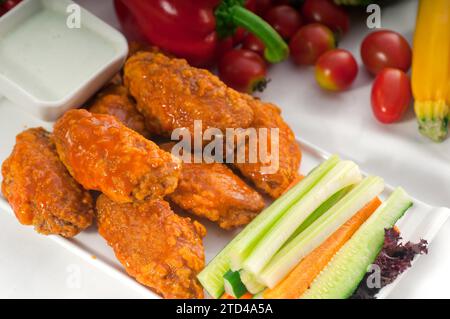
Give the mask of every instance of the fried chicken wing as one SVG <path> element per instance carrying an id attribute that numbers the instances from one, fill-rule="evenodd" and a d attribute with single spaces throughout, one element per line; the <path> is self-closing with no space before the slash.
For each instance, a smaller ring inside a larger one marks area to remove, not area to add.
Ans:
<path id="1" fill-rule="evenodd" d="M 170 58 L 160 53 L 146 52 L 139 52 L 127 60 L 124 70 L 124 81 L 130 92 L 137 102 L 138 109 L 146 119 L 149 130 L 154 134 L 170 137 L 174 129 L 186 127 L 192 134 L 195 120 L 201 120 L 203 130 L 210 128 L 217 128 L 223 131 L 227 128 L 247 128 L 253 120 L 253 111 L 246 101 L 239 93 L 228 87 L 208 71 L 191 67 L 185 60 Z"/>
<path id="2" fill-rule="evenodd" d="M 110 85 L 99 93 L 89 109 L 90 113 L 101 114 L 105 114 L 114 116 L 127 127 L 135 131 L 145 137 L 151 136 L 146 128 L 144 116 L 139 113 L 134 102 L 129 95 L 127 89 L 121 85 Z"/>
<path id="3" fill-rule="evenodd" d="M 98 224 L 99 232 L 113 249 L 117 258 L 125 268 L 128 274 L 134 277 L 141 283 L 149 287 L 166 298 L 203 298 L 203 289 L 197 280 L 196 275 L 203 269 L 205 261 L 202 240 L 206 233 L 205 228 L 200 224 L 187 218 L 180 217 L 171 210 L 168 203 L 160 199 L 149 201 L 120 204 L 114 202 L 102 194 L 97 201 Z"/>
<path id="4" fill-rule="evenodd" d="M 254 110 L 254 120 L 251 127 L 256 129 L 263 128 L 279 128 L 278 143 L 278 169 L 274 172 L 264 172 L 263 168 L 271 164 L 262 162 L 260 157 L 256 163 L 247 162 L 243 163 L 237 162 L 233 164 L 241 173 L 244 177 L 253 182 L 258 189 L 265 192 L 273 198 L 278 198 L 298 175 L 299 168 L 301 160 L 301 151 L 294 134 L 290 128 L 285 122 L 281 116 L 281 112 L 279 108 L 272 104 L 263 102 L 250 96 L 245 96 Z M 271 148 L 271 136 L 269 131 L 266 140 L 267 144 L 268 155 L 272 155 Z M 244 145 L 248 159 L 249 144 Z"/>
<path id="5" fill-rule="evenodd" d="M 181 163 L 179 159 L 162 150 L 155 144 L 125 126 L 112 115 L 93 114 L 85 110 L 70 110 L 55 124 L 53 137 L 60 157 L 73 177 L 87 189 L 101 191 L 113 200 L 119 202 L 128 202 L 163 196 L 174 191 L 177 185 Z"/>
<path id="6" fill-rule="evenodd" d="M 204 217 L 218 224 L 221 228 L 230 229 L 248 224 L 265 206 L 263 198 L 225 165 L 220 163 L 183 163 L 183 168 L 180 177 L 178 186 L 174 193 L 168 195 L 168 199 L 184 210 L 198 216 Z M 160 147 L 170 152 L 174 144 L 172 143 L 162 144 Z"/>
<path id="7" fill-rule="evenodd" d="M 34 225 L 36 231 L 43 234 L 57 234 L 67 237 L 72 237 L 84 229 L 91 225 L 94 213 L 92 197 L 71 176 L 59 159 L 54 145 L 49 138 L 49 133 L 42 128 L 35 128 L 24 131 L 16 137 L 16 144 L 12 153 L 2 166 L 2 173 L 3 177 L 2 188 L 3 194 L 12 207 L 19 222 L 25 225 Z"/>

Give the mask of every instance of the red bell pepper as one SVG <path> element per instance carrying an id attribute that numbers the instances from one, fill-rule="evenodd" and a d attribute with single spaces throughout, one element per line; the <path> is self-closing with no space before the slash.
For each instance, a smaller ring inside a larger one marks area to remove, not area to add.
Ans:
<path id="1" fill-rule="evenodd" d="M 115 0 L 116 11 L 124 32 L 130 40 L 144 40 L 164 50 L 186 59 L 192 64 L 204 66 L 211 64 L 215 59 L 222 40 L 233 35 L 238 27 L 242 27 L 255 35 L 263 41 L 266 47 L 265 58 L 272 63 L 280 62 L 288 56 L 289 50 L 287 45 L 275 30 L 266 22 L 258 16 L 243 6 L 244 0 L 197 0 L 193 1 L 183 0 Z"/>

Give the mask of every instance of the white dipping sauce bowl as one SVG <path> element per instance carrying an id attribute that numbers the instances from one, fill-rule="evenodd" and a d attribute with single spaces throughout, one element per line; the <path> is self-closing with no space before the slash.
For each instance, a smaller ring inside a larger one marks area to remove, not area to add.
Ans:
<path id="1" fill-rule="evenodd" d="M 124 36 L 118 31 L 70 0 L 25 0 L 0 18 L 0 94 L 38 118 L 47 121 L 54 121 L 69 109 L 79 107 L 120 70 L 128 54 L 128 45 Z"/>

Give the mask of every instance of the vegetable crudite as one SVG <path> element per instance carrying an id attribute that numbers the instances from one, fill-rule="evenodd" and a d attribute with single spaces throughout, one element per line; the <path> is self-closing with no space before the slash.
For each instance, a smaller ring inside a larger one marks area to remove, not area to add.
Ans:
<path id="1" fill-rule="evenodd" d="M 401 188 L 397 188 L 392 194 L 387 201 L 380 206 L 373 214 L 360 228 L 355 234 L 336 254 L 326 267 L 316 279 L 302 297 L 307 299 L 311 298 L 318 299 L 336 299 L 347 298 L 351 296 L 363 278 L 369 265 L 374 261 L 383 246 L 385 229 L 393 226 L 400 217 L 412 206 L 412 202 L 406 192 Z"/>
<path id="2" fill-rule="evenodd" d="M 263 236 L 287 210 L 312 189 L 325 174 L 335 166 L 340 160 L 337 156 L 333 156 L 312 171 L 296 185 L 278 199 L 262 212 L 246 227 L 212 260 L 198 276 L 199 280 L 208 293 L 214 298 L 219 298 L 224 292 L 224 286 L 223 275 L 231 269 L 235 270 L 239 270 L 239 266 L 232 268 L 232 264 L 238 265 L 248 256 L 252 249 Z M 230 257 L 233 252 L 234 260 Z"/>
<path id="3" fill-rule="evenodd" d="M 383 247 L 399 247 L 390 251 L 399 252 L 400 257 L 384 268 L 388 278 L 393 280 L 410 265 L 413 258 L 426 250 L 426 242 L 421 242 L 417 247 L 409 243 L 402 247 L 397 237 L 385 244 L 385 229 L 393 228 L 395 224 L 412 205 L 411 199 L 402 188 L 397 188 L 383 204 L 379 197 L 384 189 L 384 180 L 376 176 L 368 176 L 363 179 L 358 166 L 353 162 L 340 160 L 337 156 L 333 156 L 318 166 L 264 211 L 235 237 L 206 267 L 197 277 L 208 293 L 214 298 L 219 298 L 224 295 L 230 298 L 238 298 L 250 294 L 255 298 L 281 299 L 316 298 L 349 298 L 360 286 L 368 268 L 374 261 L 387 264 L 379 254 Z"/>

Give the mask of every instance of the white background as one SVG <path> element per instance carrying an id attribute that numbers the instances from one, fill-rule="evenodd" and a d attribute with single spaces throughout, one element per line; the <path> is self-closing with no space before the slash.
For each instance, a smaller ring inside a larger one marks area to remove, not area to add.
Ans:
<path id="1" fill-rule="evenodd" d="M 402 185 L 414 196 L 432 205 L 450 207 L 450 139 L 441 144 L 433 144 L 418 134 L 412 110 L 403 123 L 387 126 L 378 124 L 372 115 L 369 102 L 371 78 L 362 68 L 353 89 L 341 94 L 332 94 L 321 91 L 315 83 L 312 69 L 294 67 L 289 61 L 271 68 L 270 73 L 271 82 L 262 97 L 278 104 L 297 135 L 330 152 L 335 152 L 347 158 L 357 161 L 365 171 L 383 176 L 390 185 Z M 44 236 L 30 235 L 34 230 L 19 225 L 10 215 L 1 213 L 0 221 L 0 298 L 138 298 L 142 295 L 72 254 Z M 450 298 L 450 291 L 447 287 L 450 282 L 450 250 L 448 246 L 450 239 L 450 220 L 432 244 L 429 256 L 421 259 L 414 267 L 408 277 L 415 279 L 402 281 L 392 296 L 404 298 Z M 382 12 L 383 27 L 398 31 L 411 40 L 415 22 L 416 0 L 406 0 L 387 7 Z M 365 16 L 359 13 L 353 21 L 351 32 L 341 42 L 340 47 L 351 50 L 360 62 L 358 50 L 365 33 L 369 32 L 364 23 Z M 80 0 L 78 2 L 112 25 L 118 26 L 110 0 Z M 81 275 L 79 285 L 73 283 L 71 275 L 79 271 Z"/>

